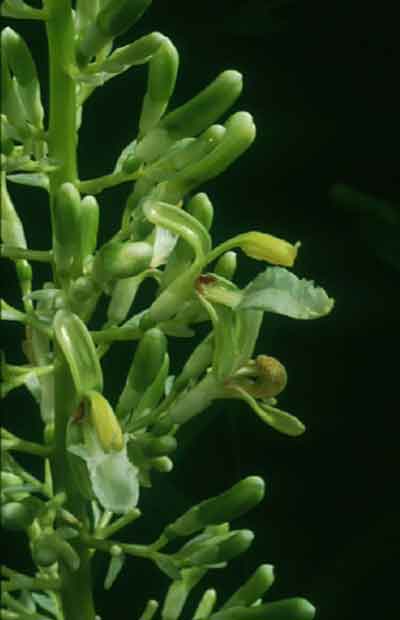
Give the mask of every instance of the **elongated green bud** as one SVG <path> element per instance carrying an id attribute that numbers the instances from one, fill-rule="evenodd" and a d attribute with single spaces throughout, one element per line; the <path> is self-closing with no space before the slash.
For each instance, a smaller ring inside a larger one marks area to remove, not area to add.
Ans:
<path id="1" fill-rule="evenodd" d="M 203 224 L 206 230 L 210 230 L 213 221 L 214 213 L 214 209 L 212 204 L 206 193 L 198 193 L 191 198 L 188 203 L 187 207 L 187 211 L 194 217 Z"/>
<path id="2" fill-rule="evenodd" d="M 197 380 L 204 371 L 211 365 L 213 357 L 213 334 L 211 333 L 194 349 L 185 364 L 181 372 L 177 378 L 174 385 L 174 390 L 179 390 L 186 386 L 191 380 Z"/>
<path id="3" fill-rule="evenodd" d="M 254 603 L 259 599 L 262 598 L 265 593 L 272 585 L 274 581 L 274 577 L 273 566 L 265 564 L 260 566 L 242 586 L 226 601 L 222 607 L 222 610 L 234 607 L 248 607 Z"/>
<path id="4" fill-rule="evenodd" d="M 292 598 L 274 602 L 248 607 L 233 607 L 228 609 L 224 609 L 210 616 L 210 620 L 304 620 L 313 620 L 316 610 L 306 599 L 300 598 Z"/>
<path id="5" fill-rule="evenodd" d="M 245 552 L 249 547 L 254 539 L 254 535 L 252 531 L 248 530 L 240 530 L 219 543 L 205 545 L 204 548 L 197 551 L 190 555 L 182 562 L 182 566 L 199 566 L 219 563 L 228 561 Z"/>
<path id="6" fill-rule="evenodd" d="M 116 279 L 131 277 L 145 270 L 150 264 L 152 256 L 152 246 L 144 242 L 124 242 L 112 241 L 103 246 L 96 255 L 94 260 L 92 273 L 93 277 L 100 285 Z"/>
<path id="7" fill-rule="evenodd" d="M 81 241 L 81 255 L 83 260 L 89 255 L 93 254 L 97 245 L 97 239 L 99 224 L 99 206 L 95 196 L 87 195 L 82 200 L 80 208 L 80 219 Z"/>
<path id="8" fill-rule="evenodd" d="M 132 43 L 122 47 L 118 48 L 100 65 L 99 70 L 110 73 L 119 73 L 128 67 L 143 64 L 147 62 L 156 54 L 160 47 L 165 42 L 166 37 L 157 31 L 136 40 Z"/>
<path id="9" fill-rule="evenodd" d="M 235 274 L 237 266 L 237 254 L 233 251 L 228 251 L 221 256 L 217 262 L 214 268 L 214 272 L 218 275 L 228 280 L 232 280 Z"/>
<path id="10" fill-rule="evenodd" d="M 171 435 L 167 435 L 159 437 L 154 437 L 147 435 L 137 436 L 136 440 L 146 457 L 153 457 L 164 456 L 169 454 L 175 450 L 177 446 L 177 442 L 175 438 Z"/>
<path id="11" fill-rule="evenodd" d="M 229 109 L 240 94 L 242 89 L 242 75 L 234 70 L 227 70 L 220 74 L 210 85 L 189 101 L 166 115 L 157 126 L 153 128 L 139 144 L 137 154 L 146 161 L 152 161 L 166 150 L 166 145 L 171 146 L 176 140 L 197 135 L 208 128 L 216 121 Z"/>
<path id="12" fill-rule="evenodd" d="M 119 324 L 124 321 L 134 300 L 140 285 L 143 280 L 139 275 L 117 281 L 112 291 L 111 298 L 107 311 L 107 317 L 110 322 Z"/>
<path id="13" fill-rule="evenodd" d="M 155 55 L 151 59 L 150 63 L 147 90 L 144 98 L 141 115 L 139 123 L 139 128 L 142 135 L 146 133 L 158 122 L 167 107 L 170 98 L 175 87 L 176 80 L 179 63 L 179 55 L 173 43 L 166 37 Z"/>
<path id="14" fill-rule="evenodd" d="M 38 128 L 42 127 L 44 114 L 41 102 L 39 81 L 35 64 L 29 49 L 22 37 L 11 28 L 7 27 L 2 33 L 2 44 L 5 48 L 8 62 L 17 82 L 19 87 L 19 91 L 27 119 Z"/>
<path id="15" fill-rule="evenodd" d="M 23 484 L 23 480 L 18 476 L 10 472 L 1 471 L 1 490 L 10 490 L 14 487 L 18 487 Z M 14 493 L 7 493 L 7 497 L 11 500 L 17 502 L 21 501 L 28 496 L 28 493 L 22 491 L 18 491 Z"/>
<path id="16" fill-rule="evenodd" d="M 137 347 L 133 361 L 128 374 L 128 381 L 132 388 L 138 391 L 145 389 L 153 382 L 163 362 L 167 347 L 167 340 L 162 331 L 157 328 L 153 328 L 146 332 Z"/>
<path id="17" fill-rule="evenodd" d="M 139 343 L 135 352 L 133 360 L 128 373 L 126 384 L 120 396 L 116 411 L 119 418 L 130 412 L 139 402 L 142 396 L 153 382 L 156 378 L 164 362 L 165 356 L 167 349 L 167 339 L 163 332 L 158 328 L 154 328 L 146 331 Z"/>
<path id="18" fill-rule="evenodd" d="M 174 178 L 167 182 L 168 190 L 172 195 L 182 196 L 191 191 L 200 184 L 220 174 L 234 162 L 243 152 L 249 148 L 255 137 L 256 132 L 254 123 L 250 114 L 246 112 L 237 112 L 229 118 L 225 125 L 226 131 L 220 143 L 206 156 L 199 161 L 192 164 L 186 167 L 178 173 Z"/>
<path id="19" fill-rule="evenodd" d="M 6 46 L 2 43 L 7 36 L 6 29 L 1 32 L 1 81 L 2 103 L 2 113 L 6 115 L 9 123 L 14 129 L 16 134 L 23 139 L 30 137 L 30 130 L 26 123 L 26 112 L 21 97 L 16 78 L 11 76 L 8 58 L 6 52 Z"/>
<path id="20" fill-rule="evenodd" d="M 26 249 L 27 248 L 27 244 L 22 223 L 17 213 L 7 189 L 5 174 L 3 172 L 1 180 L 1 238 L 4 244 Z"/>
<path id="21" fill-rule="evenodd" d="M 54 236 L 53 245 L 54 257 L 57 269 L 61 275 L 78 275 L 78 265 L 81 254 L 80 241 L 80 209 L 81 201 L 79 192 L 75 186 L 68 182 L 61 185 L 57 191 L 54 203 L 54 228 L 53 232 Z"/>
<path id="22" fill-rule="evenodd" d="M 96 21 L 89 26 L 78 41 L 77 58 L 79 64 L 85 64 L 94 56 L 112 39 L 122 34 L 134 24 L 141 16 L 150 4 L 152 0 L 109 0 L 103 6 L 97 16 Z"/>
<path id="23" fill-rule="evenodd" d="M 97 17 L 96 23 L 100 31 L 109 38 L 114 38 L 122 34 L 137 22 L 153 0 L 109 0 L 104 5 Z"/>
<path id="24" fill-rule="evenodd" d="M 261 477 L 254 476 L 250 476 L 236 484 L 230 489 L 222 494 L 204 501 L 193 507 L 187 512 L 166 528 L 164 533 L 170 539 L 180 536 L 187 536 L 210 524 L 219 524 L 236 518 L 247 512 L 257 505 L 264 498 L 265 486 L 264 482 Z"/>
<path id="25" fill-rule="evenodd" d="M 71 545 L 56 534 L 44 534 L 34 541 L 32 548 L 32 557 L 35 563 L 36 564 L 41 567 L 48 567 L 57 562 L 62 561 L 71 571 L 75 571 L 79 568 L 80 562 L 78 555 Z"/>
<path id="26" fill-rule="evenodd" d="M 85 325 L 77 315 L 67 310 L 62 309 L 56 313 L 53 324 L 55 337 L 67 361 L 77 392 L 82 395 L 91 390 L 102 391 L 103 384 L 102 371 L 93 341 Z"/>
<path id="27" fill-rule="evenodd" d="M 193 98 L 183 105 L 171 112 L 161 121 L 160 126 L 171 134 L 175 140 L 181 138 L 189 136 L 195 136 L 218 120 L 233 104 L 240 94 L 242 89 L 242 75 L 238 72 L 234 70 L 227 70 L 220 74 L 212 83 Z"/>

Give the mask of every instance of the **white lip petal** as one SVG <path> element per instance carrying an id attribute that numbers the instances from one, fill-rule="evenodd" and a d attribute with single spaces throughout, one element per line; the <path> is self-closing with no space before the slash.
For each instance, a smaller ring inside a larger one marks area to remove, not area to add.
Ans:
<path id="1" fill-rule="evenodd" d="M 138 469 L 131 464 L 128 458 L 125 450 L 122 451 L 106 454 L 100 459 L 94 459 L 91 464 L 88 463 L 90 477 L 95 495 L 104 508 L 116 513 L 125 513 L 137 506 L 139 494 Z"/>

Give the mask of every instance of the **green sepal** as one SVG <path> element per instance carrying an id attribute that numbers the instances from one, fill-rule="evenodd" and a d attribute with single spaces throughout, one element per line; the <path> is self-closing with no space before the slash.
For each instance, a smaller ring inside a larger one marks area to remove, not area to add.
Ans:
<path id="1" fill-rule="evenodd" d="M 93 262 L 92 273 L 93 278 L 101 285 L 104 285 L 110 281 L 118 279 L 131 277 L 147 269 L 150 265 L 152 257 L 152 246 L 144 242 L 126 242 L 112 241 L 103 246 L 96 254 Z"/>
<path id="2" fill-rule="evenodd" d="M 85 325 L 77 315 L 67 310 L 62 309 L 56 312 L 53 325 L 55 337 L 68 364 L 77 393 L 82 396 L 91 390 L 95 390 L 101 392 L 103 388 L 103 381 L 102 372 L 100 364 L 93 341 Z"/>
<path id="3" fill-rule="evenodd" d="M 178 536 L 187 536 L 209 525 L 223 523 L 239 517 L 253 508 L 264 498 L 265 486 L 264 482 L 260 477 L 254 476 L 250 476 L 241 481 L 222 494 L 206 500 L 195 506 L 185 513 L 174 522 L 165 528 L 164 533 L 168 539 L 172 539 Z"/>
<path id="4" fill-rule="evenodd" d="M 224 610 L 224 609 L 216 613 L 211 615 L 209 620 L 303 620 L 313 620 L 316 610 L 306 599 L 300 598 L 291 598 L 279 601 L 248 607 L 234 607 Z"/>
<path id="5" fill-rule="evenodd" d="M 198 299 L 206 309 L 213 324 L 214 340 L 213 360 L 212 365 L 213 371 L 219 383 L 234 372 L 238 366 L 237 361 L 241 352 L 238 347 L 238 336 L 240 328 L 240 317 L 232 310 L 220 304 L 212 304 L 200 294 Z"/>
<path id="6" fill-rule="evenodd" d="M 249 578 L 224 604 L 221 608 L 221 611 L 229 608 L 238 607 L 247 607 L 254 604 L 259 599 L 270 589 L 274 582 L 274 575 L 273 566 L 265 564 L 258 567 L 254 573 Z"/>
<path id="7" fill-rule="evenodd" d="M 234 381 L 231 385 L 234 395 L 248 403 L 261 420 L 276 430 L 284 434 L 294 437 L 301 435 L 305 432 L 305 426 L 298 418 L 265 402 L 259 402 L 248 393 L 243 387 L 234 385 Z M 229 395 L 230 388 L 228 386 L 227 393 Z"/>
<path id="8" fill-rule="evenodd" d="M 53 207 L 53 248 L 54 258 L 57 270 L 62 276 L 67 276 L 71 275 L 76 277 L 79 273 L 80 268 L 81 246 L 80 212 L 81 200 L 78 189 L 71 182 L 66 182 L 59 187 L 56 194 Z"/>

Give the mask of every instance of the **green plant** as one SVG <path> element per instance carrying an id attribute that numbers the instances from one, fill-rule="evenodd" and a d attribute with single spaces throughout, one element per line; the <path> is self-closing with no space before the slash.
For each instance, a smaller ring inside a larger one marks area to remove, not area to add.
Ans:
<path id="1" fill-rule="evenodd" d="M 36 571 L 32 577 L 3 566 L 2 619 L 46 618 L 95 620 L 90 566 L 95 552 L 109 553 L 110 563 L 104 586 L 109 589 L 130 555 L 151 561 L 171 579 L 161 610 L 162 620 L 177 620 L 192 589 L 209 570 L 220 569 L 250 546 L 253 532 L 231 529 L 230 522 L 258 504 L 264 496 L 264 481 L 256 476 L 247 477 L 219 496 L 201 502 L 164 527 L 153 544 L 123 543 L 113 537 L 119 530 L 141 517 L 139 486 L 151 486 L 151 470 L 168 473 L 180 428 L 216 400 L 241 399 L 265 422 L 279 431 L 295 437 L 305 430 L 300 420 L 276 407 L 276 398 L 286 385 L 286 370 L 278 360 L 268 355 L 253 355 L 264 312 L 274 312 L 298 319 L 313 319 L 327 314 L 334 304 L 323 290 L 287 271 L 295 261 L 298 246 L 261 232 L 244 232 L 213 248 L 210 232 L 213 218 L 213 206 L 207 194 L 196 192 L 198 186 L 222 172 L 249 147 L 255 136 L 254 122 L 247 112 L 234 112 L 223 125 L 214 124 L 236 101 L 243 85 L 240 73 L 226 70 L 190 101 L 172 111 L 167 110 L 178 70 L 178 54 L 170 39 L 156 32 L 114 50 L 114 39 L 135 23 L 151 0 L 77 0 L 74 10 L 69 0 L 46 0 L 42 9 L 34 9 L 20 0 L 6 0 L 1 7 L 3 16 L 43 20 L 48 37 L 50 66 L 50 122 L 45 126 L 35 62 L 22 38 L 8 26 L 2 33 L 2 256 L 14 261 L 22 295 L 22 310 L 2 301 L 2 319 L 21 323 L 25 330 L 24 350 L 27 364 L 15 365 L 2 356 L 3 396 L 24 385 L 36 400 L 43 423 L 43 443 L 35 443 L 2 429 L 2 520 L 4 528 L 26 532 Z M 76 155 L 83 105 L 97 88 L 134 65 L 149 64 L 148 79 L 137 135 L 122 151 L 111 174 L 88 180 L 79 179 Z M 269 603 L 261 601 L 274 579 L 271 565 L 261 565 L 245 584 L 215 611 L 216 592 L 206 589 L 193 617 L 217 620 L 305 620 L 314 616 L 314 607 L 300 597 Z M 43 188 L 49 196 L 53 243 L 50 251 L 28 249 L 21 222 L 7 188 L 7 181 Z M 101 360 L 115 341 L 138 341 L 122 393 L 113 407 L 104 395 Z M 108 187 L 134 183 L 123 211 L 119 230 L 99 248 L 97 242 L 100 205 L 95 197 Z M 197 345 L 177 376 L 170 375 L 168 338 L 192 338 L 197 323 L 210 323 L 210 333 Z M 259 273 L 243 290 L 234 283 L 237 257 L 232 248 L 240 248 L 247 256 L 276 265 Z M 157 294 L 147 309 L 132 314 L 136 294 L 147 277 L 157 281 Z M 13 452 L 26 452 L 44 460 L 44 480 L 36 478 L 14 458 Z M 52 279 L 32 291 L 32 261 L 47 262 Z M 101 330 L 90 326 L 100 299 L 108 298 L 107 316 Z M 150 620 L 157 610 L 158 602 L 150 599 L 141 618 Z"/>

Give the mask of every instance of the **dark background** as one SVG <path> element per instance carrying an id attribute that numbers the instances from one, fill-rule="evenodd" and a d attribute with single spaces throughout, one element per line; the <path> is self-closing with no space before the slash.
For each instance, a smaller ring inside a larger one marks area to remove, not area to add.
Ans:
<path id="1" fill-rule="evenodd" d="M 277 578 L 268 598 L 273 600 L 294 595 L 307 596 L 318 608 L 317 620 L 392 619 L 398 612 L 399 511 L 397 505 L 399 470 L 398 430 L 400 231 L 398 149 L 399 145 L 399 97 L 395 90 L 399 67 L 399 38 L 391 3 L 333 2 L 203 0 L 199 3 L 157 0 L 136 27 L 122 38 L 122 44 L 153 29 L 170 36 L 180 52 L 181 65 L 172 107 L 194 95 L 224 69 L 235 68 L 244 74 L 244 90 L 233 111 L 243 109 L 253 113 L 258 133 L 255 144 L 224 175 L 204 186 L 215 206 L 214 242 L 252 228 L 303 243 L 293 272 L 321 284 L 336 301 L 332 315 L 316 321 L 298 321 L 273 315 L 266 317 L 256 352 L 274 355 L 286 365 L 290 383 L 278 403 L 304 421 L 308 430 L 300 439 L 287 438 L 264 426 L 245 405 L 231 401 L 220 402 L 178 435 L 179 446 L 172 474 L 155 477 L 153 489 L 142 492 L 141 507 L 146 515 L 131 528 L 126 539 L 137 542 L 151 541 L 163 525 L 195 502 L 224 490 L 242 477 L 255 473 L 265 478 L 268 490 L 263 504 L 236 523 L 254 530 L 257 537 L 251 549 L 223 571 L 213 571 L 196 591 L 198 598 L 205 587 L 216 587 L 221 602 L 261 563 L 274 563 Z M 134 137 L 147 71 L 141 67 L 111 81 L 90 99 L 81 132 L 80 159 L 81 179 L 104 174 L 110 169 L 122 147 Z M 99 611 L 104 619 L 117 617 L 115 607 L 124 601 L 135 619 L 149 596 L 160 599 L 169 581 L 144 562 L 133 559 L 108 595 L 98 588 Z M 49 248 L 50 238 L 45 199 L 39 191 L 15 191 L 32 248 Z M 106 389 L 116 399 L 133 349 L 130 343 L 118 346 L 105 364 Z M 128 187 L 103 193 L 103 240 L 115 230 Z M 342 205 L 332 199 L 332 185 L 342 182 L 367 195 L 369 211 L 359 211 L 356 201 Z M 16 27 L 30 39 L 42 72 L 46 74 L 45 46 L 39 24 L 29 31 L 21 21 Z M 26 402 L 20 394 L 11 394 L 6 420 L 16 429 Z M 242 257 L 237 279 L 242 285 L 262 269 L 261 265 Z M 173 342 L 173 367 L 177 370 L 192 348 L 190 341 Z M 8 278 L 6 299 L 12 301 L 17 291 Z M 9 553 L 15 555 L 16 538 L 11 538 Z M 7 326 L 6 343 L 17 333 Z M 105 568 L 101 561 L 97 568 L 100 582 Z M 9 358 L 18 361 L 20 354 L 14 349 Z M 37 285 L 46 274 L 38 270 Z"/>

